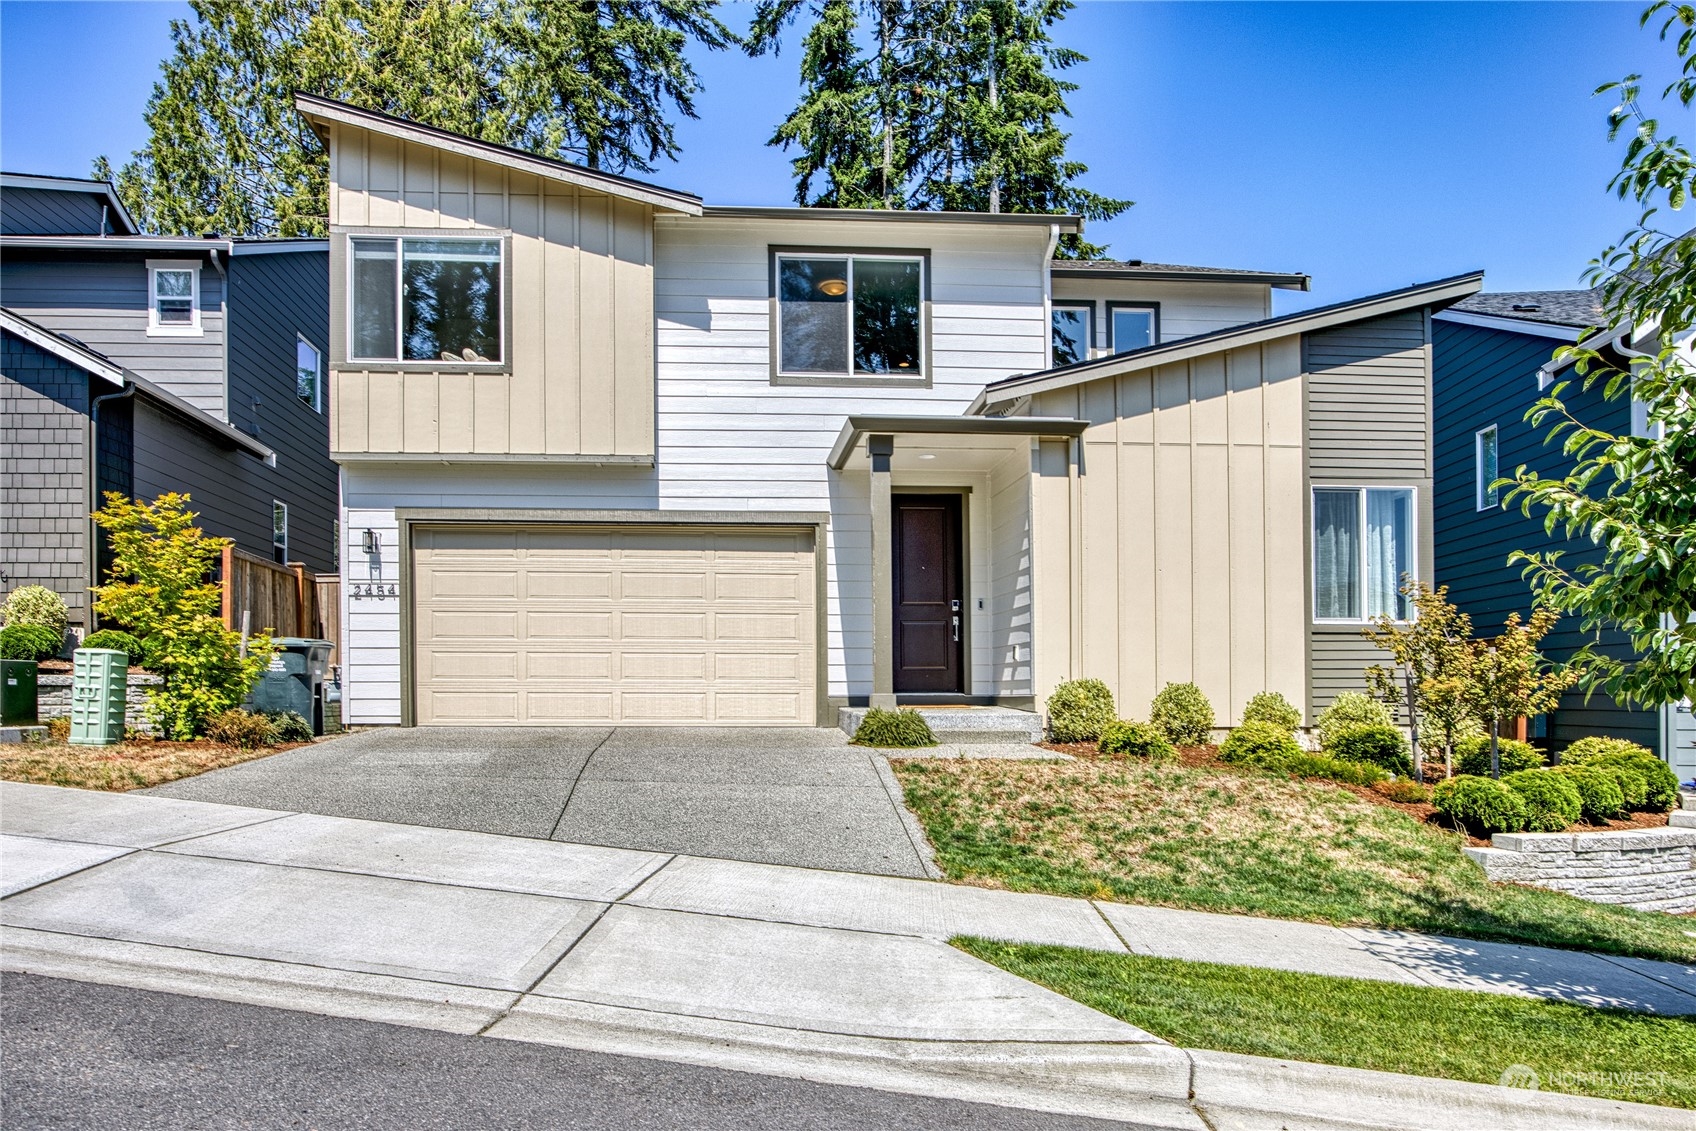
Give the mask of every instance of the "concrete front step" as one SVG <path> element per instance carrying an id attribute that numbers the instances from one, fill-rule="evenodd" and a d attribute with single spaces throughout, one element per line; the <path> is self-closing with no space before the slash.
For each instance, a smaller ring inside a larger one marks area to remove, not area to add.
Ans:
<path id="1" fill-rule="evenodd" d="M 915 707 L 941 743 L 956 745 L 1027 743 L 1040 742 L 1043 736 L 1042 719 L 1037 713 L 996 706 L 973 706 L 969 707 Z M 839 710 L 839 727 L 851 737 L 868 711 L 866 707 L 844 707 Z"/>
<path id="2" fill-rule="evenodd" d="M 1686 809 L 1674 810 L 1669 815 L 1669 827 L 1684 828 L 1696 829 L 1696 810 Z"/>

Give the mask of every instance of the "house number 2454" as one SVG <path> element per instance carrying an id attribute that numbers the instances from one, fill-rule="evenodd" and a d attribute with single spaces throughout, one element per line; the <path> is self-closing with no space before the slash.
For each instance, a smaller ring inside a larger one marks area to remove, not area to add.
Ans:
<path id="1" fill-rule="evenodd" d="M 351 599 L 371 599 L 375 600 L 398 599 L 398 582 L 370 582 L 360 583 L 356 582 L 351 584 L 350 595 Z"/>

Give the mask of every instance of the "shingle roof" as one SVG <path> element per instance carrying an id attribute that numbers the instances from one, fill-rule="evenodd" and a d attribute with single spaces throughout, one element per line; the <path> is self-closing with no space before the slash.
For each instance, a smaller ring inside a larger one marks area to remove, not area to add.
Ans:
<path id="1" fill-rule="evenodd" d="M 1599 324 L 1604 318 L 1600 290 L 1558 290 L 1553 291 L 1505 292 L 1480 293 L 1456 303 L 1451 310 L 1547 324 L 1584 328 Z"/>
<path id="2" fill-rule="evenodd" d="M 1280 272 L 1205 266 L 1156 263 L 1139 260 L 1085 260 L 1055 259 L 1052 264 L 1053 273 L 1066 276 L 1174 281 L 1188 279 L 1196 281 L 1209 280 L 1259 283 L 1286 289 L 1308 290 L 1310 277 L 1296 272 Z"/>

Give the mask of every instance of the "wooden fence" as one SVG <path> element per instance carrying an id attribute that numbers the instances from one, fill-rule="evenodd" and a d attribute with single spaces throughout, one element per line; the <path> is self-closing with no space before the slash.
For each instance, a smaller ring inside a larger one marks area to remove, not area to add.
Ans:
<path id="1" fill-rule="evenodd" d="M 341 604 L 340 600 L 341 580 L 338 575 L 318 575 L 316 579 L 316 601 L 319 614 L 319 638 L 331 641 L 333 646 L 328 661 L 330 665 L 339 665 L 340 633 L 341 624 L 340 617 Z"/>
<path id="2" fill-rule="evenodd" d="M 221 565 L 222 619 L 230 629 L 241 631 L 246 613 L 246 627 L 253 633 L 269 631 L 272 635 L 326 638 L 320 608 L 318 579 L 300 563 L 281 565 L 231 546 L 224 549 Z"/>

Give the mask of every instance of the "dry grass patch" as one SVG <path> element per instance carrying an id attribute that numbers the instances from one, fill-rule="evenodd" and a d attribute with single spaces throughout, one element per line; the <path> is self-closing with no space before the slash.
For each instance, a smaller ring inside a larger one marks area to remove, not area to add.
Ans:
<path id="1" fill-rule="evenodd" d="M 206 742 L 174 742 L 137 739 L 106 747 L 72 746 L 57 742 L 0 745 L 0 780 L 110 791 L 127 791 L 152 786 L 277 753 L 293 747 L 278 746 L 245 750 Z"/>
<path id="2" fill-rule="evenodd" d="M 986 886 L 1348 925 L 1423 930 L 1682 961 L 1696 960 L 1696 941 L 1686 920 L 1588 903 L 1552 892 L 1490 883 L 1461 850 L 1463 837 L 1427 824 L 1394 806 L 1373 803 L 1331 782 L 1288 778 L 1214 764 L 1153 765 L 1095 760 L 1069 763 L 911 759 L 894 762 L 909 806 L 920 819 L 950 880 Z"/>

